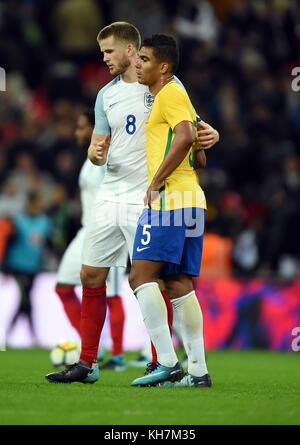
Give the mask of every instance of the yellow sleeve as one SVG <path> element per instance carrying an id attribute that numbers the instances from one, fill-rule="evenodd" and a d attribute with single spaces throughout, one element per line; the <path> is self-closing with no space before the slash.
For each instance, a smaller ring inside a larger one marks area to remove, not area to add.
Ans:
<path id="1" fill-rule="evenodd" d="M 173 130 L 177 124 L 183 121 L 189 121 L 193 123 L 193 117 L 191 111 L 191 105 L 188 97 L 186 93 L 183 88 L 171 85 L 167 90 L 163 91 L 159 99 L 159 103 L 161 114 L 163 118 Z"/>

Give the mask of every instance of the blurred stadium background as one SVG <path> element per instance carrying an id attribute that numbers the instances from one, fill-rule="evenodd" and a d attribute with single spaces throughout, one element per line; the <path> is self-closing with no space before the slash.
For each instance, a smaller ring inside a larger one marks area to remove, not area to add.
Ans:
<path id="1" fill-rule="evenodd" d="M 28 0 L 7 0 L 0 3 L 0 65 L 6 72 L 6 91 L 0 92 L 0 183 L 1 265 L 6 255 L 2 248 L 5 231 L 5 218 L 24 211 L 30 192 L 38 192 L 42 198 L 43 210 L 52 225 L 50 240 L 43 252 L 44 261 L 36 278 L 33 290 L 33 312 L 35 331 L 33 336 L 25 319 L 19 321 L 11 332 L 8 328 L 21 298 L 14 280 L 2 267 L 0 278 L 0 327 L 8 346 L 18 347 L 36 345 L 50 347 L 61 337 L 76 339 L 76 333 L 69 325 L 54 290 L 55 272 L 64 250 L 80 226 L 80 206 L 78 190 L 78 173 L 86 154 L 79 151 L 74 138 L 76 118 L 84 107 L 93 107 L 98 90 L 111 79 L 102 59 L 96 41 L 97 32 L 112 21 L 124 20 L 135 24 L 144 36 L 158 32 L 167 32 L 176 36 L 181 48 L 181 61 L 178 76 L 186 86 L 197 112 L 220 132 L 220 142 L 207 153 L 207 165 L 200 178 L 208 203 L 202 268 L 200 278 L 196 280 L 197 294 L 203 309 L 206 348 L 262 348 L 278 350 L 291 350 L 294 329 L 300 326 L 300 244 L 299 239 L 300 197 L 300 83 L 291 72 L 300 65 L 300 0 L 150 0 L 44 0 L 40 2 Z M 125 349 L 137 349 L 143 345 L 144 327 L 136 314 L 138 310 L 127 283 L 123 283 L 127 317 L 125 333 Z M 104 342 L 109 347 L 109 334 L 104 331 Z"/>

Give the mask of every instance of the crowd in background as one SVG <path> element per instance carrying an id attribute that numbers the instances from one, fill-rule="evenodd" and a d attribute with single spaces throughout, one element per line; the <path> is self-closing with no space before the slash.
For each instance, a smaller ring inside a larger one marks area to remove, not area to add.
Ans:
<path id="1" fill-rule="evenodd" d="M 207 198 L 206 234 L 213 234 L 214 240 L 229 241 L 230 250 L 226 249 L 235 275 L 292 278 L 300 276 L 300 247 L 298 229 L 300 214 L 300 93 L 292 88 L 292 68 L 300 64 L 300 0 L 230 0 L 222 2 L 202 0 L 55 0 L 8 0 L 0 4 L 0 66 L 6 69 L 6 92 L 0 92 L 0 218 L 25 211 L 28 194 L 39 193 L 44 211 L 52 225 L 51 243 L 46 247 L 44 270 L 54 270 L 64 250 L 80 225 L 80 204 L 78 192 L 78 174 L 86 153 L 77 147 L 74 136 L 76 120 L 82 109 L 94 106 L 97 93 L 111 78 L 102 60 L 96 39 L 99 29 L 113 21 L 125 20 L 137 25 L 143 37 L 154 33 L 166 32 L 175 35 L 180 46 L 181 63 L 177 74 L 185 86 L 199 115 L 219 131 L 221 140 L 207 154 L 207 167 L 198 175 Z"/>

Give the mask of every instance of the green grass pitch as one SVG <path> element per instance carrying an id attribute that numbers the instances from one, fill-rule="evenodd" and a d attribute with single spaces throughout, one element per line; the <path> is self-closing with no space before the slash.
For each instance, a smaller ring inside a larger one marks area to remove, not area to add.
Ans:
<path id="1" fill-rule="evenodd" d="M 48 383 L 44 376 L 53 370 L 49 360 L 49 351 L 37 348 L 26 350 L 8 350 L 0 353 L 0 425 L 7 425 L 300 425 L 300 353 L 279 353 L 263 351 L 211 351 L 207 353 L 207 363 L 213 382 L 213 388 L 131 388 L 129 382 L 142 374 L 143 369 L 129 369 L 122 372 L 102 371 L 98 382 L 92 385 L 77 383 L 67 385 Z M 126 353 L 126 360 L 134 359 L 138 354 Z"/>

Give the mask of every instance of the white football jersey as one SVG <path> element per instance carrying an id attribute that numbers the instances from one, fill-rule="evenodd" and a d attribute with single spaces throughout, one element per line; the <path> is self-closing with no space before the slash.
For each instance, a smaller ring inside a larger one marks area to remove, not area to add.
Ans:
<path id="1" fill-rule="evenodd" d="M 103 180 L 106 168 L 106 165 L 100 167 L 95 165 L 87 158 L 82 167 L 80 171 L 79 177 L 80 197 L 81 198 L 82 214 L 81 223 L 84 228 L 87 224 L 87 223 L 91 209 L 97 193 L 101 184 Z"/>
<path id="2" fill-rule="evenodd" d="M 143 199 L 148 186 L 148 177 L 146 151 L 145 123 L 149 115 L 154 98 L 149 91 L 148 87 L 135 82 L 130 84 L 124 81 L 118 76 L 101 90 L 98 94 L 95 106 L 95 124 L 94 133 L 99 135 L 110 134 L 111 138 L 107 162 L 107 169 L 100 188 L 101 192 L 98 196 L 103 200 L 114 202 L 124 202 L 132 204 L 143 204 Z"/>

